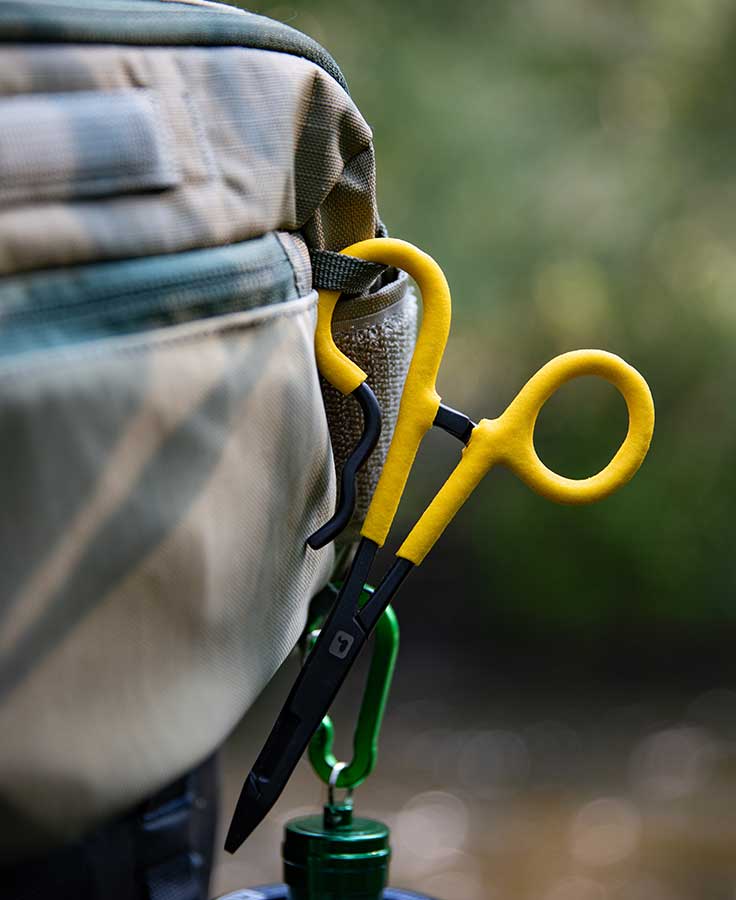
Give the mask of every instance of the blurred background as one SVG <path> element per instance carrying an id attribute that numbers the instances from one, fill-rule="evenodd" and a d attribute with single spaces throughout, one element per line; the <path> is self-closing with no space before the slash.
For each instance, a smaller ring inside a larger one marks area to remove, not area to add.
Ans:
<path id="1" fill-rule="evenodd" d="M 391 883 L 448 900 L 713 900 L 736 899 L 736 559 L 732 522 L 736 508 L 736 92 L 736 5 L 728 0 L 418 0 L 403 4 L 384 0 L 296 0 L 247 6 L 311 34 L 335 56 L 375 136 L 381 214 L 391 233 L 417 244 L 441 262 L 453 290 L 454 327 L 438 384 L 445 401 L 477 418 L 497 415 L 536 369 L 557 352 L 593 345 L 619 353 L 643 372 L 654 393 L 658 421 L 650 455 L 633 483 L 606 502 L 586 508 L 560 508 L 538 498 L 512 477 L 493 472 L 395 603 L 402 627 L 402 647 L 376 773 L 356 794 L 357 810 L 389 822 L 395 839 Z M 547 464 L 575 478 L 597 471 L 626 433 L 625 406 L 612 387 L 587 379 L 563 389 L 545 408 L 537 429 L 537 448 Z M 279 846 L 284 820 L 315 808 L 323 793 L 304 763 L 271 817 L 237 856 L 219 862 L 215 892 L 280 879 Z M 298 662 L 289 660 L 225 750 L 223 822 L 295 674 Z M 457 458 L 457 445 L 446 435 L 432 433 L 421 453 L 401 514 L 405 525 L 424 507 Z M 336 705 L 339 750 L 349 758 L 353 715 L 362 685 L 358 675 Z"/>

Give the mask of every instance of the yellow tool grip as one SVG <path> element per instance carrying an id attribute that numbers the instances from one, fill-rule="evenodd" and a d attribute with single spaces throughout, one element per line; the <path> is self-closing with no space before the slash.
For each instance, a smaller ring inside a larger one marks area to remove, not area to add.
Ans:
<path id="1" fill-rule="evenodd" d="M 451 315 L 451 300 L 449 287 L 440 266 L 427 254 L 407 242 L 394 239 L 375 239 L 345 250 L 372 261 L 384 263 L 406 271 L 418 285 L 422 298 L 422 318 L 416 344 L 405 382 L 394 432 L 382 471 L 361 531 L 362 536 L 382 547 L 389 532 L 421 441 L 432 426 L 441 400 L 436 390 L 436 379 L 449 334 Z"/>
<path id="2" fill-rule="evenodd" d="M 450 291 L 442 270 L 430 256 L 407 242 L 389 238 L 376 238 L 357 243 L 342 250 L 344 254 L 402 269 L 414 279 L 421 291 L 423 308 L 421 325 L 402 395 L 397 421 L 387 457 L 362 529 L 362 535 L 382 546 L 390 529 L 421 440 L 432 425 L 440 403 L 435 387 L 436 378 L 449 333 L 451 313 Z M 339 296 L 339 292 L 323 291 L 319 294 L 318 317 L 315 340 L 317 362 L 322 375 L 343 394 L 349 394 L 365 380 L 366 374 L 338 349 L 332 337 L 331 320 Z"/>
<path id="3" fill-rule="evenodd" d="M 609 495 L 632 478 L 646 456 L 654 429 L 654 405 L 647 383 L 637 371 L 616 355 L 599 350 L 578 350 L 561 355 L 550 361 L 531 378 L 499 418 L 492 420 L 481 420 L 475 428 L 461 460 L 396 554 L 418 565 L 481 480 L 495 464 L 505 465 L 531 488 L 542 496 L 560 503 L 581 504 L 593 502 Z M 612 383 L 624 397 L 629 415 L 628 432 L 623 442 L 606 467 L 595 476 L 579 480 L 563 477 L 547 468 L 538 457 L 533 442 L 534 429 L 541 407 L 560 386 L 573 379 L 585 375 L 598 376 Z"/>

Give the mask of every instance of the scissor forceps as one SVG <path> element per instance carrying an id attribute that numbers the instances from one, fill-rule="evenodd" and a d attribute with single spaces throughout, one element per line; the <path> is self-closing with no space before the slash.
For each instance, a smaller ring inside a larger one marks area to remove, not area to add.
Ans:
<path id="1" fill-rule="evenodd" d="M 497 419 L 482 419 L 476 424 L 465 415 L 443 405 L 434 385 L 449 332 L 451 312 L 450 291 L 441 269 L 431 257 L 404 241 L 385 238 L 361 242 L 343 250 L 345 254 L 403 269 L 414 278 L 422 294 L 423 319 L 401 399 L 398 417 L 386 459 L 361 532 L 361 540 L 349 571 L 317 641 L 298 676 L 276 722 L 243 787 L 224 847 L 233 853 L 265 817 L 278 798 L 377 621 L 413 568 L 420 564 L 465 501 L 492 467 L 503 464 L 540 495 L 560 503 L 583 504 L 605 498 L 631 479 L 647 454 L 654 428 L 654 406 L 647 383 L 636 370 L 619 357 L 601 350 L 578 350 L 555 357 L 534 375 Z M 580 480 L 563 477 L 548 469 L 537 456 L 533 441 L 534 426 L 543 404 L 566 382 L 584 375 L 595 375 L 615 385 L 626 402 L 629 419 L 627 436 L 608 464 L 596 475 Z M 387 538 L 422 438 L 434 424 L 465 443 L 460 461 L 398 549 L 396 559 L 368 602 L 361 607 L 358 602 L 375 556 Z M 368 405 L 366 374 L 334 345 L 330 323 L 340 292 L 320 292 L 315 344 L 318 367 L 325 378 L 344 394 L 357 393 L 365 414 Z M 324 530 L 316 545 L 326 543 Z"/>

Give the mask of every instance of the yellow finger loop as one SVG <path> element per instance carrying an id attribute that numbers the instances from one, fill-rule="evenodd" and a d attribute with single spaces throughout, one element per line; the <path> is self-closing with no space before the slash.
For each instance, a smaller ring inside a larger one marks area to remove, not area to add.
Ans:
<path id="1" fill-rule="evenodd" d="M 630 480 L 643 462 L 651 442 L 654 425 L 654 405 L 648 385 L 639 372 L 616 355 L 600 350 L 580 350 L 564 354 L 550 361 L 531 378 L 500 418 L 506 434 L 499 460 L 515 472 L 529 487 L 548 499 L 567 504 L 585 504 L 605 498 Z M 537 455 L 533 440 L 536 421 L 543 405 L 561 386 L 573 379 L 587 375 L 602 378 L 617 387 L 626 402 L 629 420 L 627 435 L 608 465 L 596 475 L 583 479 L 573 479 L 562 476 L 547 468 Z"/>
<path id="2" fill-rule="evenodd" d="M 561 355 L 549 362 L 533 376 L 499 418 L 492 420 L 481 420 L 475 428 L 459 463 L 400 548 L 397 555 L 419 564 L 481 480 L 495 464 L 504 464 L 539 495 L 560 503 L 583 504 L 602 499 L 629 481 L 639 468 L 649 448 L 654 428 L 654 406 L 648 384 L 636 370 L 614 354 L 599 350 L 580 350 Z M 534 429 L 541 407 L 562 385 L 573 379 L 585 375 L 598 376 L 612 383 L 624 397 L 628 409 L 629 425 L 625 439 L 607 466 L 595 476 L 579 480 L 567 478 L 548 469 L 537 456 L 533 441 Z"/>

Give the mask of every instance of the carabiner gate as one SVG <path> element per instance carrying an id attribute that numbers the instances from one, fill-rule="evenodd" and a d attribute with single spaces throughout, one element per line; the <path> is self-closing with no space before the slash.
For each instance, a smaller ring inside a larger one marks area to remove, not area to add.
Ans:
<path id="1" fill-rule="evenodd" d="M 398 621 L 392 607 L 388 605 L 377 623 L 373 653 L 353 740 L 353 757 L 350 763 L 341 769 L 337 777 L 332 779 L 334 787 L 352 790 L 361 784 L 373 771 L 377 757 L 379 735 L 399 648 L 399 630 Z M 309 745 L 309 758 L 314 771 L 325 784 L 329 785 L 338 761 L 333 752 L 334 738 L 334 726 L 328 714 L 323 719 Z M 307 630 L 305 651 L 307 655 L 318 638 L 325 615 L 318 615 Z M 365 584 L 360 600 L 361 606 L 373 596 L 374 589 Z"/>

